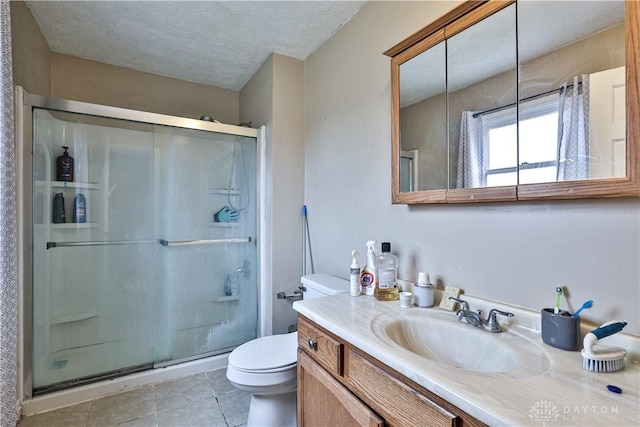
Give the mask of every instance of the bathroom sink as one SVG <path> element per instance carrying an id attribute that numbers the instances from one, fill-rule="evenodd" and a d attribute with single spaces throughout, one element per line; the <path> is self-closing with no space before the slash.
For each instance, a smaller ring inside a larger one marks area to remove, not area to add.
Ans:
<path id="1" fill-rule="evenodd" d="M 523 377 L 538 375 L 550 369 L 550 360 L 545 350 L 539 345 L 524 336 L 511 331 L 498 333 L 493 333 L 459 322 L 454 314 L 432 310 L 412 309 L 395 311 L 381 314 L 374 318 L 371 324 L 372 330 L 377 337 L 389 345 L 425 359 L 459 369 L 472 372 L 497 374 L 508 373 L 512 376 Z"/>

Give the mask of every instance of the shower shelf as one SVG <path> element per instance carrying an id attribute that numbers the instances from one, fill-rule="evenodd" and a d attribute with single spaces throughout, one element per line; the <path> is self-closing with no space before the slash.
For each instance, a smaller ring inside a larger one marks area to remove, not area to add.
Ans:
<path id="1" fill-rule="evenodd" d="M 53 188 L 72 188 L 81 189 L 98 190 L 101 188 L 100 184 L 95 183 L 83 182 L 76 182 L 54 181 L 36 181 L 36 186 L 41 187 L 46 187 L 50 186 Z"/>
<path id="2" fill-rule="evenodd" d="M 86 320 L 97 317 L 97 314 L 93 311 L 84 312 L 70 315 L 57 316 L 52 319 L 52 325 L 55 325 L 69 323 Z"/>
<path id="3" fill-rule="evenodd" d="M 96 190 L 100 189 L 100 185 L 96 183 L 76 182 L 51 181 L 52 188 L 70 188 L 87 189 L 91 189 Z"/>
<path id="4" fill-rule="evenodd" d="M 240 224 L 237 222 L 210 222 L 208 226 L 214 228 L 231 228 L 236 227 Z"/>
<path id="5" fill-rule="evenodd" d="M 240 191 L 236 189 L 218 188 L 212 188 L 209 190 L 209 194 L 214 195 L 229 195 L 236 196 L 240 195 Z"/>
<path id="6" fill-rule="evenodd" d="M 214 297 L 212 301 L 213 302 L 221 302 L 232 301 L 236 301 L 240 299 L 239 296 L 235 295 L 236 296 L 222 296 Z"/>
<path id="7" fill-rule="evenodd" d="M 58 223 L 60 224 L 52 223 L 51 226 L 52 229 L 63 229 L 67 230 L 80 229 L 85 229 L 100 228 L 99 224 L 96 222 L 89 222 L 87 223 Z"/>

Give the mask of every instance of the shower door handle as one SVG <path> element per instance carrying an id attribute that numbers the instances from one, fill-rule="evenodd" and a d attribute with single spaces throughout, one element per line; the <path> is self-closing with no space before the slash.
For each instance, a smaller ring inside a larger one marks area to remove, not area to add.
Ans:
<path id="1" fill-rule="evenodd" d="M 117 241 L 89 241 L 67 242 L 46 242 L 46 249 L 69 247 L 92 246 L 124 245 L 147 244 L 155 243 L 155 240 L 139 240 L 135 241 L 131 240 L 121 240 Z"/>
<path id="2" fill-rule="evenodd" d="M 213 244 L 228 243 L 248 243 L 252 241 L 252 237 L 245 237 L 243 238 L 227 238 L 219 239 L 197 240 L 166 240 L 162 239 L 158 242 L 163 246 L 180 246 L 203 245 Z"/>

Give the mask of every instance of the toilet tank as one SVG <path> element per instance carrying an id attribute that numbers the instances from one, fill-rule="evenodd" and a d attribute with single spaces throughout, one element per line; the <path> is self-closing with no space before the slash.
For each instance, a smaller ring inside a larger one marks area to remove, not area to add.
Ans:
<path id="1" fill-rule="evenodd" d="M 310 299 L 347 292 L 349 291 L 349 281 L 338 277 L 325 274 L 313 274 L 309 275 L 301 276 L 301 282 L 306 290 L 303 293 L 303 299 Z"/>

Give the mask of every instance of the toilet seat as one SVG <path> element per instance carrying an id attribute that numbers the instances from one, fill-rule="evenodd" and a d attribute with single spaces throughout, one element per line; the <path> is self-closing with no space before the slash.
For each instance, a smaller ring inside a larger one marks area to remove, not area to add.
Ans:
<path id="1" fill-rule="evenodd" d="M 233 367 L 232 368 L 238 371 L 248 373 L 262 374 L 275 373 L 281 372 L 296 368 L 297 363 L 292 363 L 294 364 L 287 365 L 282 367 L 269 369 L 254 370 L 250 369 L 245 369 L 229 364 Z"/>
<path id="2" fill-rule="evenodd" d="M 243 344 L 232 351 L 228 359 L 228 364 L 238 371 L 249 373 L 277 373 L 295 368 L 297 355 L 297 332 L 292 333 L 267 336 L 256 339 Z"/>

